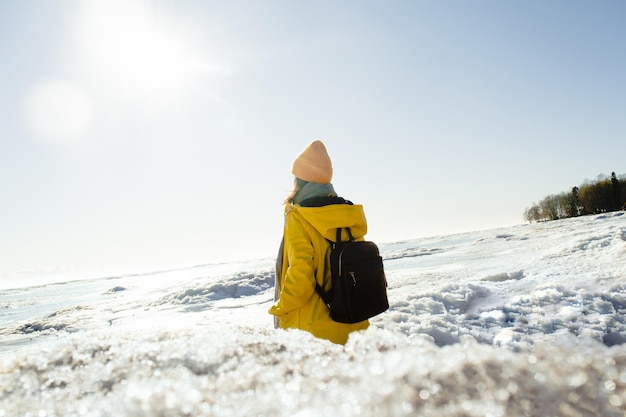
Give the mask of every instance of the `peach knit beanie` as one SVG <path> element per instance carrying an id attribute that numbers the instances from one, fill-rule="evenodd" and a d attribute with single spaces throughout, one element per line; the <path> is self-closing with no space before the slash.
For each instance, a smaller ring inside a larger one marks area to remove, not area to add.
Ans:
<path id="1" fill-rule="evenodd" d="M 294 176 L 308 182 L 312 182 L 326 184 L 331 182 L 333 171 L 331 161 L 324 144 L 320 140 L 315 140 L 308 145 L 304 149 L 295 159 L 292 166 L 292 172 Z"/>

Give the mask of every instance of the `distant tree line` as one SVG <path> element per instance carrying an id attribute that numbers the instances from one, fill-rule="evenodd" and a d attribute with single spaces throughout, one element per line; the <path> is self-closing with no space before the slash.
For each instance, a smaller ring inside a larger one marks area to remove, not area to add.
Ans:
<path id="1" fill-rule="evenodd" d="M 626 210 L 626 175 L 622 174 L 618 178 L 613 171 L 610 178 L 602 174 L 593 182 L 587 181 L 579 187 L 573 187 L 571 191 L 545 197 L 542 201 L 526 209 L 524 213 L 524 219 L 530 222 L 554 220 L 592 214 L 622 210 Z"/>

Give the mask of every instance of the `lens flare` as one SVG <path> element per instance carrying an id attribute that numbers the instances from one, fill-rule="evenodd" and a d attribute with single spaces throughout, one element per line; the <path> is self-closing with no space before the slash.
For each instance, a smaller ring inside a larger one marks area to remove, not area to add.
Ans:
<path id="1" fill-rule="evenodd" d="M 85 91 L 76 84 L 61 79 L 48 79 L 40 82 L 33 86 L 27 94 L 24 101 L 23 112 L 26 129 L 38 140 L 55 143 L 71 143 L 79 140 L 87 133 L 92 123 L 93 114 L 91 101 Z"/>

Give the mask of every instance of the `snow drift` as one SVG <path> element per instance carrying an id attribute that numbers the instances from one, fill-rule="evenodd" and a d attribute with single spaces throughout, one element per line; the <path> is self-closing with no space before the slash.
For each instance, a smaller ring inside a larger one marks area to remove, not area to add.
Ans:
<path id="1" fill-rule="evenodd" d="M 302 332 L 275 330 L 267 311 L 273 296 L 273 259 L 189 268 L 138 275 L 59 283 L 0 291 L 0 416 L 379 416 L 622 416 L 626 415 L 626 219 L 622 212 L 539 224 L 381 244 L 389 285 L 390 310 L 372 320 L 370 330 L 353 334 L 345 346 L 335 345 Z"/>

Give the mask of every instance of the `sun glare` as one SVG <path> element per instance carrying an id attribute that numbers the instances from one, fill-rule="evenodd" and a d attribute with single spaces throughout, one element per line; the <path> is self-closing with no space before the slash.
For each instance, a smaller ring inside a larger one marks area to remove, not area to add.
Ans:
<path id="1" fill-rule="evenodd" d="M 152 3 L 141 1 L 113 1 L 101 2 L 89 1 L 83 3 L 79 19 L 79 37 L 82 48 L 91 66 L 90 70 L 99 80 L 104 80 L 107 88 L 119 88 L 126 94 L 133 94 L 151 98 L 165 98 L 181 88 L 198 65 L 189 41 L 181 32 L 166 22 Z"/>

